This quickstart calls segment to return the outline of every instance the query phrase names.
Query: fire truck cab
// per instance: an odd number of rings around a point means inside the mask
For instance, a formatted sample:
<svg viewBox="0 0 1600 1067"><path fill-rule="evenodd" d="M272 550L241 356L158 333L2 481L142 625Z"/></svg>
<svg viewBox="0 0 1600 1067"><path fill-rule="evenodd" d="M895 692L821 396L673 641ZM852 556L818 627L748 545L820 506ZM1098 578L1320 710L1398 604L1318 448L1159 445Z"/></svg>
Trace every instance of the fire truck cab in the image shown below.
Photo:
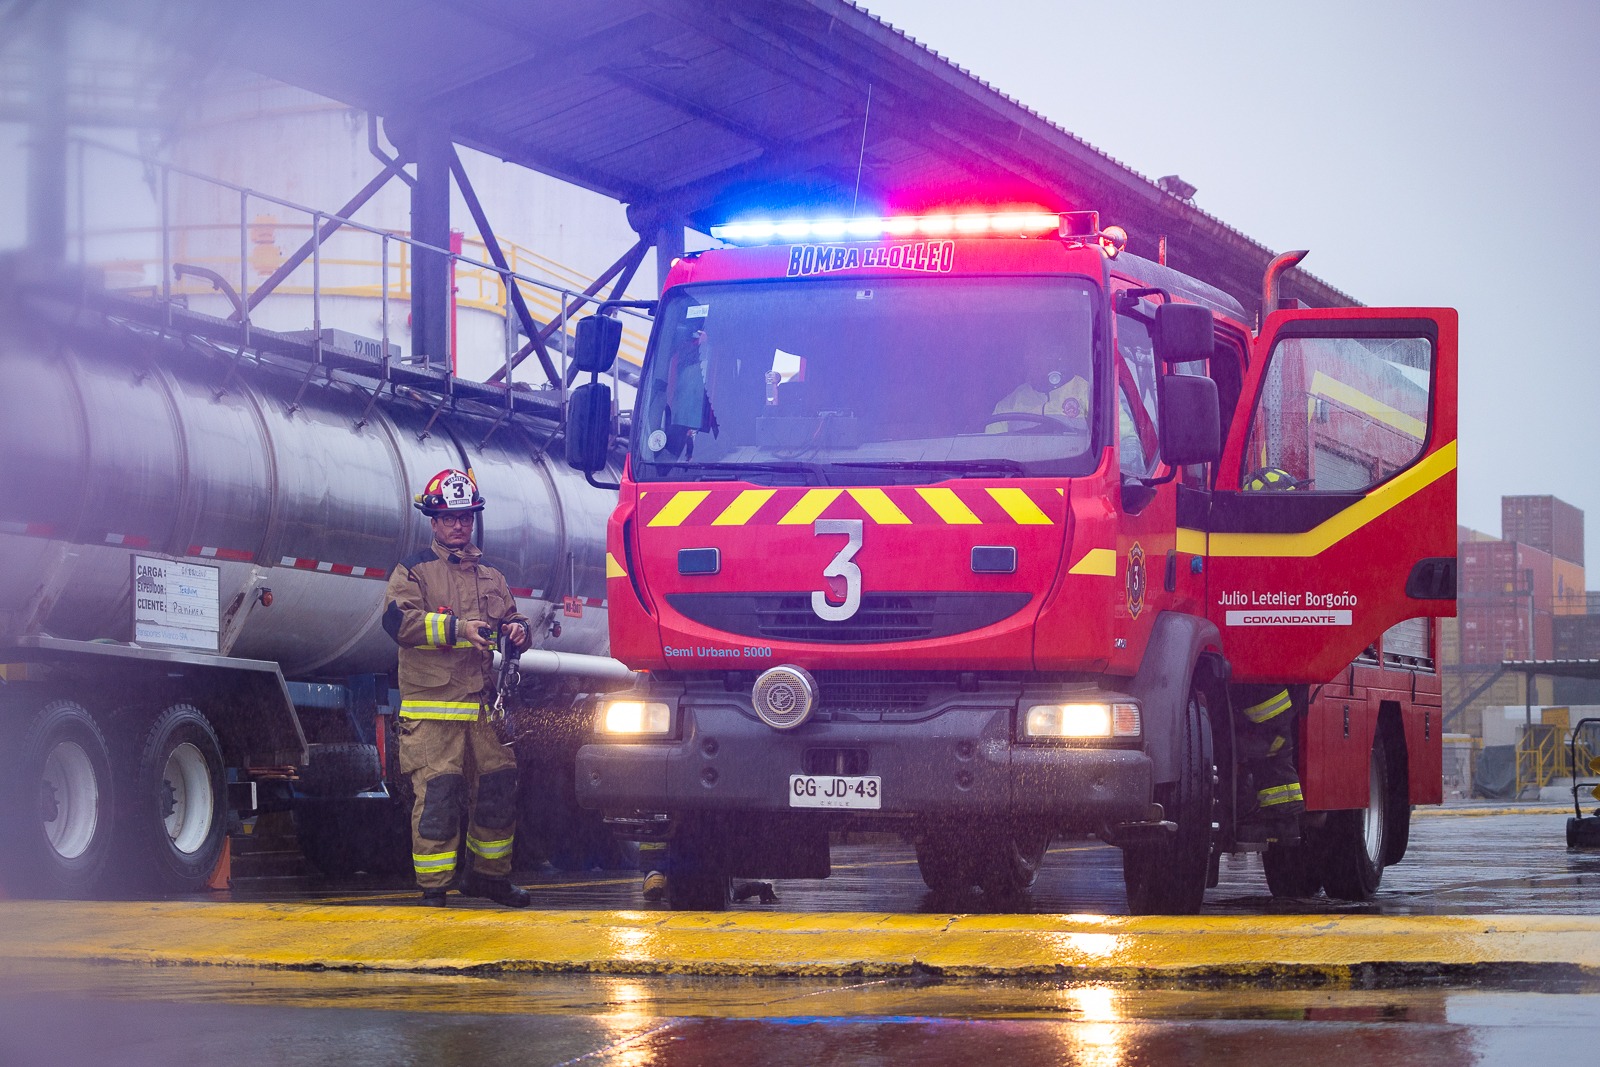
<svg viewBox="0 0 1600 1067"><path fill-rule="evenodd" d="M675 908L722 908L733 877L826 877L831 831L866 828L904 833L930 890L1012 896L1027 888L1052 837L1091 834L1122 848L1130 911L1195 912L1224 851L1268 850L1275 892L1371 892L1412 803L1439 800L1437 707L1426 731L1404 701L1397 726L1346 713L1344 747L1382 756L1307 766L1334 748L1305 738L1319 692L1404 621L1454 614L1456 315L1451 309L1277 308L1270 270L1260 331L1232 296L1123 250L1126 236L1091 213L1011 212L741 224L714 231L728 246L681 258L666 280L630 426L628 460L607 538L612 654L650 678L647 686L598 705L594 739L578 752L577 796L638 836L670 826L670 898ZM1307 811L1262 837L1252 823L1250 770L1240 745L1241 693L1287 690ZM603 384L573 392L568 462L598 471L612 406ZM580 324L578 366L599 371L615 353L604 316ZM1374 846L1373 818L1394 832Z"/></svg>

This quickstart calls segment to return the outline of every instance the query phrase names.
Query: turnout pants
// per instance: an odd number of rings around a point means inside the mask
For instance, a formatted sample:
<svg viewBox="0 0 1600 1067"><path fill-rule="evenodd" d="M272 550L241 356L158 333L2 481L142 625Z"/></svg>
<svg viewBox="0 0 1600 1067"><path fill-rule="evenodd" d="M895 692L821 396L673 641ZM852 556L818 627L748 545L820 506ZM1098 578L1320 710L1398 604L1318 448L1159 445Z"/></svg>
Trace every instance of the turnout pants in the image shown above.
<svg viewBox="0 0 1600 1067"><path fill-rule="evenodd" d="M486 722L403 719L398 723L400 771L410 775L415 795L412 817L413 864L418 885L425 890L450 886L456 874L463 808L469 813L466 843L471 870L489 879L506 879L510 872L517 807L517 771L514 756L498 739L492 725Z"/></svg>
<svg viewBox="0 0 1600 1067"><path fill-rule="evenodd" d="M1237 687L1233 696L1240 715L1237 737L1240 758L1248 776L1250 792L1238 800L1241 814L1273 818L1297 815L1304 810L1303 795L1298 775L1294 742L1295 708L1289 690L1280 686L1246 686Z"/></svg>

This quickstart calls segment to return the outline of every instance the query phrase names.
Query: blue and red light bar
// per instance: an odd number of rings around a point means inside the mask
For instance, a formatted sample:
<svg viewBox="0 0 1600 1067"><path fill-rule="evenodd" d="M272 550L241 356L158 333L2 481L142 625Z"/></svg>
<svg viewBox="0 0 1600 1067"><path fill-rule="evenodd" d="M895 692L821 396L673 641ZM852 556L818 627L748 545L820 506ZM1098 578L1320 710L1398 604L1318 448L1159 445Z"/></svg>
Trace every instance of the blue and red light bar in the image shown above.
<svg viewBox="0 0 1600 1067"><path fill-rule="evenodd" d="M1101 231L1097 211L1053 212L1038 210L1007 210L1003 211L970 211L908 215L844 218L749 220L712 226L710 236L732 244L751 245L813 241L872 240L887 238L938 237L1056 237L1088 243L1099 242L1114 256L1126 241L1126 234L1117 226Z"/></svg>

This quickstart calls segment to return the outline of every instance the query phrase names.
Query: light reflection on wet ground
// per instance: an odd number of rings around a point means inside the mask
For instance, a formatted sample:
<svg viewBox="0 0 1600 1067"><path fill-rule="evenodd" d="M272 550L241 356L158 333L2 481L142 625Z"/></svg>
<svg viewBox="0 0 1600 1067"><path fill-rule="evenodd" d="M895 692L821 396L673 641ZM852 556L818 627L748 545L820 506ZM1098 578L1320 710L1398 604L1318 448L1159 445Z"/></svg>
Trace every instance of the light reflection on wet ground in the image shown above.
<svg viewBox="0 0 1600 1067"><path fill-rule="evenodd" d="M0 975L0 1062L104 1065L215 1061L295 1065L312 1063L606 1065L759 1063L765 1067L826 1063L971 1064L976 1056L1001 1057L1008 1063L1045 1062L1102 1065L1287 1062L1303 1067L1404 1063L1411 1067L1538 1061L1544 1065L1589 1063L1600 1029L1600 991L1452 988L1376 990L1231 988L1152 989L1043 980L839 980L396 975L77 965L34 965Z"/></svg>

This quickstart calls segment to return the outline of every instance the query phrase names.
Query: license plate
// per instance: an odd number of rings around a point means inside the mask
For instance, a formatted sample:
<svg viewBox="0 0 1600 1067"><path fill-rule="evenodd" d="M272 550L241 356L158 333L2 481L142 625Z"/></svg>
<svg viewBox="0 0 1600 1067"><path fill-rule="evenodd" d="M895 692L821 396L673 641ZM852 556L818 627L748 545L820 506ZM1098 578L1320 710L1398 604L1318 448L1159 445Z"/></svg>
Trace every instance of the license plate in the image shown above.
<svg viewBox="0 0 1600 1067"><path fill-rule="evenodd" d="M789 802L791 807L808 808L881 809L881 778L874 776L790 775Z"/></svg>

